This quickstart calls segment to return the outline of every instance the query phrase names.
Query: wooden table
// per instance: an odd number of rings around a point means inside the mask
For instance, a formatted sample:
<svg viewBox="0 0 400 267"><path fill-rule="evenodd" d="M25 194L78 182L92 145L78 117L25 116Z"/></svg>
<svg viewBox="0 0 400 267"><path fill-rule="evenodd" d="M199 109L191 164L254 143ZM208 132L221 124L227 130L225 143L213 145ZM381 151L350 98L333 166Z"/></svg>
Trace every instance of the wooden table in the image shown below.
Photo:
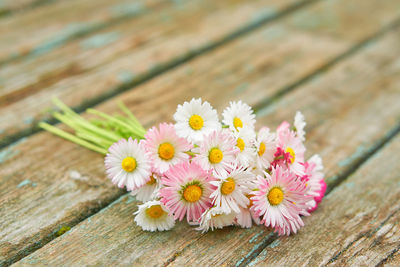
<svg viewBox="0 0 400 267"><path fill-rule="evenodd" d="M217 265L229 266L366 265L400 265L400 57L400 0L252 0L195 0L189 1L129 0L2 0L0 7L0 265L97 266L194 266ZM114 187L105 175L102 156L38 129L38 122L44 120L55 123L49 116L54 95L80 112L91 106L111 114L117 110L116 100L122 100L147 128L161 121L171 121L176 105L193 97L202 97L220 111L232 100L243 100L255 108L258 126L276 127L281 120L291 120L297 110L303 111L307 121L307 156L318 152L324 160L329 193L313 216L304 219L306 225L297 235L279 238L263 226L246 229L231 227L201 235L185 223L178 223L173 230L163 233L144 232L134 223L132 214L136 209L136 200L125 192Z"/></svg>

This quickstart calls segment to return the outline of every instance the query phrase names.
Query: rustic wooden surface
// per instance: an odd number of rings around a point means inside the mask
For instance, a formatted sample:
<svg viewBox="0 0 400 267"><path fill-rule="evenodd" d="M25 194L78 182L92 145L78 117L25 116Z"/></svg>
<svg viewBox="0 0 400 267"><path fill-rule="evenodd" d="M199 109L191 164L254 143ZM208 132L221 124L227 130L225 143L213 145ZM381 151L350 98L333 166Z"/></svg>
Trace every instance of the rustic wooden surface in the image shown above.
<svg viewBox="0 0 400 267"><path fill-rule="evenodd" d="M126 1L71 1L57 0L34 6L34 1L19 1L23 8L0 17L0 147L0 193L0 264L68 266L97 265L251 265L373 265L377 264L398 265L400 238L398 223L399 213L398 137L394 137L400 130L400 46L400 3L396 1L361 0L311 1L276 1L270 0L248 1L143 1L133 6ZM281 120L291 120L296 110L301 110L307 118L307 141L308 155L317 152L323 156L330 193L314 216L305 219L306 225L298 235L280 239L263 226L250 229L229 228L202 235L185 224L179 223L172 231L160 234L144 232L132 221L137 201L112 185L105 176L102 157L45 132L32 134L38 121L46 118L54 94L79 110L97 104L96 108L113 113L116 109L116 100L123 100L146 127L162 121L170 121L176 105L195 96L208 100L220 111L232 100L242 99L256 108L259 125L275 127ZM66 33L61 31L78 21L86 25L82 28L77 27ZM26 32L32 32L33 38L26 38Z"/></svg>
<svg viewBox="0 0 400 267"><path fill-rule="evenodd" d="M120 7L124 24L108 22L108 27L83 38L76 38L80 31L86 32L94 30L84 25L83 29L73 29L73 34L69 33L72 18L62 19L51 17L59 23L67 24L67 36L59 29L49 32L45 30L46 35L53 35L50 40L39 46L27 60L13 62L0 70L0 88L3 87L0 94L0 136L4 144L14 140L13 136L29 133L39 120L48 115L52 96L59 96L66 104L80 108L99 101L170 68L182 61L224 42L224 40L253 27L260 26L262 22L297 5L311 1L272 0L242 1L222 1L202 0L178 2L176 4L152 9L136 2L132 9L121 4L117 5L107 0L104 15L99 11L92 11L94 16L93 20L109 19L116 7ZM21 33L10 31L8 33L20 37ZM124 14L130 10L134 13L131 17ZM37 55L36 50L49 52ZM13 40L9 36L4 39ZM62 46L55 50L54 46ZM75 5L70 8L80 8Z"/></svg>

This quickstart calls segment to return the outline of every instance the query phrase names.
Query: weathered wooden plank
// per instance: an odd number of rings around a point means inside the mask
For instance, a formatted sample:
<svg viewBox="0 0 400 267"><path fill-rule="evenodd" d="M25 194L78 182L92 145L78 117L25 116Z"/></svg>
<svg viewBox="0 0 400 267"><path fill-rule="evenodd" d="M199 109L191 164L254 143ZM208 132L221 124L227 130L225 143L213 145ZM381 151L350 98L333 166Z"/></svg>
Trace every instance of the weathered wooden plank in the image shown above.
<svg viewBox="0 0 400 267"><path fill-rule="evenodd" d="M305 219L307 225L298 235L285 238L280 238L263 251L250 265L269 265L274 266L278 265L291 266L292 264L318 266L326 265L349 266L373 266L386 259L389 255L398 251L400 240L400 229L399 225L400 217L400 178L399 174L400 168L399 162L400 158L397 152L400 148L400 136L397 136L393 141L367 161L359 170L328 195L318 211L311 217Z"/></svg>
<svg viewBox="0 0 400 267"><path fill-rule="evenodd" d="M4 78L4 93L0 98L0 128L4 132L0 135L7 144L17 132L26 134L35 127L37 121L46 118L46 111L51 107L50 98L55 95L63 99L66 103L75 107L87 106L87 101L93 103L126 89L153 75L182 61L211 44L217 43L234 30L245 25L255 25L260 19L274 16L289 5L283 1L264 0L235 4L227 7L219 1L201 1L201 5L193 3L182 12L171 7L172 19L164 23L165 17L157 15L143 17L142 24L136 20L110 28L85 40L78 41L51 53L45 55L34 61L11 64L0 73ZM295 29L321 33L322 39L328 41L332 38L342 40L344 45L342 49L326 48L327 53L326 57L334 57L353 45L374 34L381 27L400 15L399 2L374 0L374 1L359 1L357 10L361 14L369 14L379 5L379 11L370 16L355 16L354 1L324 2L305 12L300 13L285 22L283 28L279 27L266 34L272 51L289 48L283 40L289 37L290 29ZM102 40L115 37L118 32L122 35L108 46L82 50L82 44L97 36ZM305 72L325 57L310 55L305 63ZM327 22L323 16L317 15L331 12L331 19ZM307 24L305 18L315 18L311 26ZM265 72L275 69L265 65ZM294 64L289 72L297 72ZM150 28L153 34L149 34L144 28ZM193 23L187 23L188 17ZM349 21L345 25L340 21ZM294 52L290 57L297 56ZM303 38L297 42L302 43Z"/></svg>
<svg viewBox="0 0 400 267"><path fill-rule="evenodd" d="M400 79L396 78L400 69L396 59L391 57L395 54L400 54L400 49L393 49L399 41L399 30L387 36L383 40L364 49L360 54L340 63L332 70L303 87L288 95L259 113L261 115L268 115L265 121L275 125L293 114L295 110L301 110L306 116L308 123L307 147L314 153L319 153L324 160L328 185L332 186L357 165L359 160L380 144L380 139L386 139L386 135L399 127L400 106L387 112L381 110L388 105L394 105L400 98ZM271 241L271 233L264 228L249 229L247 234L243 234L240 230L231 231L228 238L209 233L202 238L206 242L197 242L183 250L173 263L177 266L197 263L228 264L243 264ZM382 84L389 80L391 81L382 88ZM302 255L298 250L294 257ZM220 242L219 238L225 238L224 242ZM369 66L365 67L367 61ZM379 124L384 122L385 126ZM298 247L302 247L299 242Z"/></svg>
<svg viewBox="0 0 400 267"><path fill-rule="evenodd" d="M72 39L103 27L109 23L116 22L128 18L136 17L149 12L158 5L164 5L162 0L144 0L132 2L127 0L107 0L87 1L72 0L68 1L60 1L24 12L5 17L0 20L0 64L29 55L39 55L48 52Z"/></svg>
<svg viewBox="0 0 400 267"><path fill-rule="evenodd" d="M399 266L400 264L400 247L396 248L398 249L394 249L390 255L379 263L377 266Z"/></svg>
<svg viewBox="0 0 400 267"><path fill-rule="evenodd" d="M281 13L312 1L273 0L241 1L232 0L220 1L197 1L186 2L179 8L173 5L158 12L150 13L96 33L84 39L80 39L66 46L31 60L16 62L8 65L0 71L0 85L2 89L0 95L0 145L15 140L14 134L22 131L25 135L35 126L37 121L46 117L48 109L52 106L51 101L52 96L61 97L69 106L80 107L100 100L127 88L181 62L186 59L226 41L239 33L257 26L266 20L276 17Z"/></svg>
<svg viewBox="0 0 400 267"><path fill-rule="evenodd" d="M0 17L13 14L15 12L17 12L44 5L52 2L56 0L0 0Z"/></svg>
<svg viewBox="0 0 400 267"><path fill-rule="evenodd" d="M307 145L311 152L319 152L324 159L329 184L336 183L337 179L354 168L362 158L377 146L382 140L388 139L386 134L399 127L400 106L396 105L400 99L398 71L400 67L394 55L400 55L400 48L396 45L399 41L399 31L385 35L383 40L363 48L360 53L339 64L325 75L288 94L265 110L259 112L259 123L275 126L282 120L290 117L298 110L303 110L308 121L308 140ZM176 229L166 233L146 233L134 224L132 215L136 205L134 199L127 196L123 196L105 209L79 224L66 234L20 261L17 265L41 264L58 265L62 264L79 266L83 264L102 265L120 264L173 265L191 265L240 264L244 262L246 257L264 246L266 238L270 236L269 230L259 227L248 229L228 228L215 232L201 234L185 224L178 223ZM168 75L160 77L142 87L147 88L148 96L142 96L136 91L128 92L121 96L129 104L133 102L132 109L140 115L151 112L152 107L140 103L143 98L153 98L153 104L165 111L164 106L186 97L188 92L183 90L177 95L166 93L157 101L157 95L163 95L162 85L168 87L167 78L176 80L174 75L177 70ZM219 108L225 96L211 97L207 92L206 97ZM247 95L256 94L249 89L246 94L239 96L247 101ZM111 103L106 103L100 108L111 109Z"/></svg>

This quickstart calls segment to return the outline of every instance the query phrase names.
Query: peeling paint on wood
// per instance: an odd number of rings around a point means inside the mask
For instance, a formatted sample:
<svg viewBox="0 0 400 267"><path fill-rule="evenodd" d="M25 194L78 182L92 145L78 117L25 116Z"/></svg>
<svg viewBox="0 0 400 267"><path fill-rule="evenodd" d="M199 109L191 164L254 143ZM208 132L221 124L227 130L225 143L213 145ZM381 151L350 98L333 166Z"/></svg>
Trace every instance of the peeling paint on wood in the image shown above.
<svg viewBox="0 0 400 267"><path fill-rule="evenodd" d="M274 127L282 120L293 116L296 110L302 110L308 122L308 147L311 153L317 151L323 156L328 177L344 172L352 166L338 167L338 162L352 154L361 144L367 147L372 146L386 135L391 128L396 127L396 119L400 113L399 106L394 104L399 101L400 96L396 86L400 81L396 74L396 68L390 63L394 61L393 53L400 54L400 49L396 45L398 41L398 31L388 34L373 47L365 48L358 54L340 63L322 77L319 83L307 84L276 101L277 110L272 116L259 118L259 122ZM146 233L134 224L132 215L136 203L126 204L129 196L126 195L91 218L90 224L85 221L72 229L63 239L55 239L48 245L32 254L19 263L27 263L33 259L44 264L62 264L78 265L88 261L92 264L111 264L121 259L132 264L166 264L179 266L194 264L244 264L267 247L268 250L281 252L285 238L280 239L278 246L267 238L272 234L262 226L249 229L228 228L218 231L202 234L194 231L191 227L180 223L170 232L161 234ZM174 73L170 73L164 78L155 79L142 87L149 94L144 96L138 91L127 92L116 99L124 99L136 114L141 118L150 117L146 119L152 121L148 102L138 103L139 99L148 98L154 103L171 104L171 109L189 95L188 91L168 91L172 98L165 102L165 94L159 100L156 96L161 95L166 85L169 78L175 82ZM211 92L202 91L206 99L218 108L226 101L223 97L209 97ZM359 213L348 213L354 219L352 225L356 225L366 218L365 212ZM376 90L384 79L389 79L389 72L392 83L383 90ZM350 68L354 70L354 77L350 82L343 74ZM112 103L106 103L99 108L112 111ZM169 110L159 110L158 117L165 113L169 116ZM307 225L299 234L289 238L291 240L307 230ZM324 203L321 209L317 210L315 217L323 210ZM185 237L179 236L178 232L185 232ZM350 245L352 240L347 240L344 244ZM72 256L65 259L64 252ZM110 240L102 238L105 235L110 236ZM239 98L247 99L247 94ZM374 102L365 100L374 98ZM364 68L367 61L369 68ZM385 69L381 66L385 61ZM350 187L345 190L355 190ZM385 113L381 114L384 106ZM358 131L361 127L365 131ZM159 257L152 257L155 253Z"/></svg>

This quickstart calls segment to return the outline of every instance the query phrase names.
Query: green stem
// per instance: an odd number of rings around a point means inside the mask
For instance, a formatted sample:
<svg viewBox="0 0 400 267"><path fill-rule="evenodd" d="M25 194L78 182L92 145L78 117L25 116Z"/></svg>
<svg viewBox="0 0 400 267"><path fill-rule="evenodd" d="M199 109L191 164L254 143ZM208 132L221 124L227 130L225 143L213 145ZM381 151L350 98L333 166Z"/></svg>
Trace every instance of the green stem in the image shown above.
<svg viewBox="0 0 400 267"><path fill-rule="evenodd" d="M74 143L94 151L103 154L107 154L107 150L103 148L99 147L88 142L75 136L64 131L58 128L43 122L41 122L38 126L52 133L70 141Z"/></svg>

